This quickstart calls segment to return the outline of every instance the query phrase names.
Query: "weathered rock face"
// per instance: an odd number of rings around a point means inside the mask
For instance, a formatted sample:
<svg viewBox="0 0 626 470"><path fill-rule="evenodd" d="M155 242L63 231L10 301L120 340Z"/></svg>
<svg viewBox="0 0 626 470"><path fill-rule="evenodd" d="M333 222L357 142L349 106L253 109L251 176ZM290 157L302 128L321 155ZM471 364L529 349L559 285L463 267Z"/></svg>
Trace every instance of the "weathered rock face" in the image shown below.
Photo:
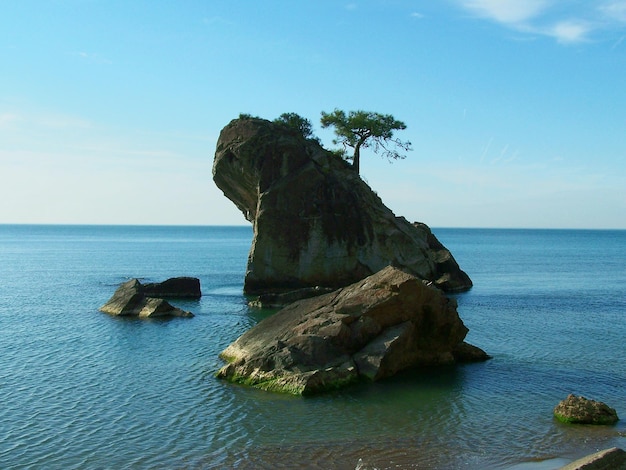
<svg viewBox="0 0 626 470"><path fill-rule="evenodd" d="M243 335L221 353L221 357L229 362L218 373L218 377L268 390L300 394L319 393L342 386L363 378L377 380L414 366L444 364L489 359L483 351L464 342L467 330L457 313L455 301L447 298L440 290L413 275L392 267L388 267L354 284L331 293L296 302L265 319Z"/></svg>
<svg viewBox="0 0 626 470"><path fill-rule="evenodd" d="M173 306L161 298L149 297L146 292L145 287L136 279L132 279L122 284L121 284L109 301L100 308L100 311L116 316L136 316L140 318L150 318L174 316L181 317L193 317L192 313L180 309ZM156 288L152 287L154 293Z"/></svg>
<svg viewBox="0 0 626 470"><path fill-rule="evenodd" d="M340 158L322 148L319 144L281 126L261 119L237 119L223 129L218 140L213 169L213 178L216 184L253 224L254 236L249 256L244 288L246 293L253 294L313 287L342 287L362 279L390 265L400 267L426 280L430 280L445 291L461 291L471 287L471 280L460 268L452 256L423 224L416 226L393 214L352 168Z"/></svg>
<svg viewBox="0 0 626 470"><path fill-rule="evenodd" d="M555 417L563 422L581 424L594 424L603 425L616 423L619 419L617 415L616 410L601 402L590 400L584 397L570 394L566 399L562 401L555 407L554 412Z"/></svg>

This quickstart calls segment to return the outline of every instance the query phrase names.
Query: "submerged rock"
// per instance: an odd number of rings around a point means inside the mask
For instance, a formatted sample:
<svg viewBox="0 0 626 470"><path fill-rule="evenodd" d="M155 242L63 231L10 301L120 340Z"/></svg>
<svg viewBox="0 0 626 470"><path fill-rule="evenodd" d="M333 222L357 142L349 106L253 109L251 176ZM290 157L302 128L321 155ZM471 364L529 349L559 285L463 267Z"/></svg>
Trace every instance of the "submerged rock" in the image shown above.
<svg viewBox="0 0 626 470"><path fill-rule="evenodd" d="M140 318L149 318L175 316L180 317L193 317L192 313L175 307L170 304L164 299L148 296L145 287L136 279L132 279L120 285L111 298L99 310L105 313L116 316L136 316Z"/></svg>
<svg viewBox="0 0 626 470"><path fill-rule="evenodd" d="M450 292L466 290L473 286L470 278L461 270L451 254L424 224L413 225L403 218L395 216L349 164L334 154L322 148L318 142L308 139L284 126L260 119L237 119L228 124L221 132L217 145L213 167L213 178L216 184L253 225L253 237L243 289L248 294L261 294L276 291L290 291L318 286L329 288L343 287L375 273L389 265L397 266Z"/></svg>
<svg viewBox="0 0 626 470"><path fill-rule="evenodd" d="M554 410L554 416L559 420L566 423L607 425L616 423L619 419L615 410L604 403L588 399L584 397L570 394L567 398L559 403Z"/></svg>
<svg viewBox="0 0 626 470"><path fill-rule="evenodd" d="M468 331L456 312L456 301L448 298L430 283L397 268L388 267L375 274L349 286L324 295L295 302L259 323L224 350L220 356L228 362L216 375L221 378L267 390L299 394L319 393L341 387L360 379L379 380L411 367L436 365L488 359L487 353L463 342Z"/></svg>

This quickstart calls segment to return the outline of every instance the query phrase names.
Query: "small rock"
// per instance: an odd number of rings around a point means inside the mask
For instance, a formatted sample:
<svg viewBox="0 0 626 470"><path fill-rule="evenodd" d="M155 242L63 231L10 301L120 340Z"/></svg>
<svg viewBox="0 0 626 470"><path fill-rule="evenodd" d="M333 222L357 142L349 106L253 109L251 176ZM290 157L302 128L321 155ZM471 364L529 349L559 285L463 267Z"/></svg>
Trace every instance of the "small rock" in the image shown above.
<svg viewBox="0 0 626 470"><path fill-rule="evenodd" d="M109 301L102 306L99 310L105 313L116 316L136 316L140 318L169 317L167 316L188 317L193 317L192 313L180 309L173 306L163 299L146 296L145 287L136 279L132 279L119 286Z"/></svg>
<svg viewBox="0 0 626 470"><path fill-rule="evenodd" d="M566 423L607 425L616 423L619 419L615 410L604 403L588 399L584 397L571 394L567 398L559 403L554 410L554 416L559 420Z"/></svg>

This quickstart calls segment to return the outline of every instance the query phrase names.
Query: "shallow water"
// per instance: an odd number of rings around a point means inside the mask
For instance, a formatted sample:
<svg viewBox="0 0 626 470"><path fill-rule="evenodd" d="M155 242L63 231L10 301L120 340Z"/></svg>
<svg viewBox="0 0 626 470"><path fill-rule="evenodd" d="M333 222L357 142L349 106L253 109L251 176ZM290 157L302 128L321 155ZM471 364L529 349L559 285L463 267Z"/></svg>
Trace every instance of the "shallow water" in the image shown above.
<svg viewBox="0 0 626 470"><path fill-rule="evenodd" d="M494 358L483 364L413 371L383 382L356 386L324 397L300 398L263 392L217 381L212 374L222 365L216 354L268 313L249 309L241 292L251 234L249 227L134 227L0 226L0 390L4 399L0 411L0 468L294 468L355 468L360 462L376 468L550 469L590 452L616 445L626 449L626 426L621 422L611 427L565 426L552 419L552 408L570 392L604 401L626 415L626 346L626 231L576 231L439 229L434 231L472 278L476 287L458 297L460 315L470 330L467 340L485 349ZM153 282L184 274L201 278L203 299L173 303L196 314L195 318L145 321L110 317L97 311L122 281L135 276Z"/></svg>

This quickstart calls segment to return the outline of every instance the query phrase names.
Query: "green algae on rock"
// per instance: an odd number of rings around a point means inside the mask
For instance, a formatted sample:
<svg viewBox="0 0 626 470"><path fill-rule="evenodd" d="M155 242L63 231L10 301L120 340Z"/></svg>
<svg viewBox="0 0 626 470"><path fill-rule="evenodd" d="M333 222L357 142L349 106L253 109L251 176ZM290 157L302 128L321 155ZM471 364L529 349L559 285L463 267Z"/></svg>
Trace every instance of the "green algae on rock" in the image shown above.
<svg viewBox="0 0 626 470"><path fill-rule="evenodd" d="M615 410L604 403L588 399L584 397L570 394L567 398L559 403L554 410L554 416L560 421L565 423L578 424L611 425L616 423L619 419Z"/></svg>

